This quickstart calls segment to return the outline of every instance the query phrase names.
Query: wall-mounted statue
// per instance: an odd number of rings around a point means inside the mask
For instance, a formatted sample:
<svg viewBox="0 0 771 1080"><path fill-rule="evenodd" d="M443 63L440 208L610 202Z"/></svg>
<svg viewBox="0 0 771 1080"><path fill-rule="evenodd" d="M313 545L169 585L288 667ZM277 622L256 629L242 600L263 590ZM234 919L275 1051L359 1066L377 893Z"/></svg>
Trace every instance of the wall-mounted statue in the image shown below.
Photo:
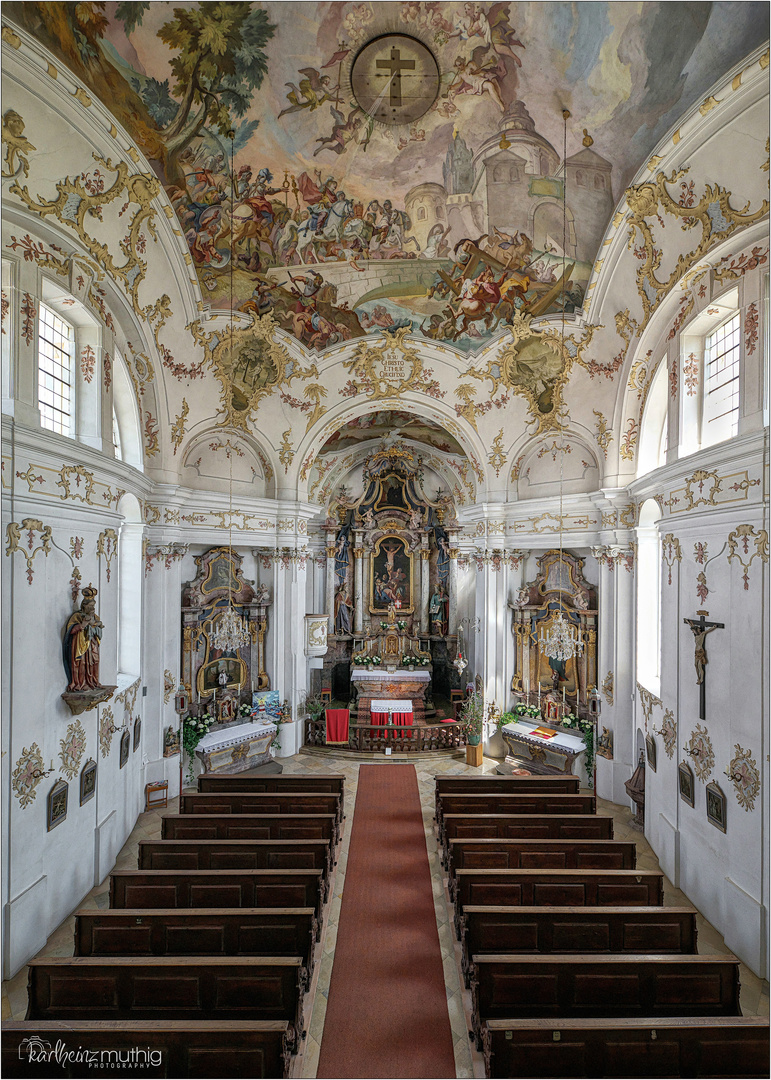
<svg viewBox="0 0 771 1080"><path fill-rule="evenodd" d="M449 597L442 583L437 581L429 602L429 616L431 627L431 632L436 635L446 636L448 632L449 612Z"/></svg>
<svg viewBox="0 0 771 1080"><path fill-rule="evenodd" d="M75 716L111 698L118 686L104 686L99 682L100 644L104 627L95 610L97 591L90 583L83 591L81 605L68 619L63 636L63 660L68 682L63 698Z"/></svg>

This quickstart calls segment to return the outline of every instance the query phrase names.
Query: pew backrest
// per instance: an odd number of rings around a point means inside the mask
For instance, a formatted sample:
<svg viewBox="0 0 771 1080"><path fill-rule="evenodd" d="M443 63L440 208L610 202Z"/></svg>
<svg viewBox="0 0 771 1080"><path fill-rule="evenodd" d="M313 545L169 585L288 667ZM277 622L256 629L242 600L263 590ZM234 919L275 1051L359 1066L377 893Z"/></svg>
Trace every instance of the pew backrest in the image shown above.
<svg viewBox="0 0 771 1080"><path fill-rule="evenodd" d="M177 869L198 870L253 869L320 869L327 873L330 869L332 850L330 842L325 840L162 840L158 841L140 841L138 848L138 869L173 870Z"/></svg>
<svg viewBox="0 0 771 1080"><path fill-rule="evenodd" d="M336 813L325 814L267 815L260 814L238 815L206 815L202 814L168 815L162 818L162 839L167 840L179 839L222 840L254 839L258 840L311 839L325 839L335 844L337 838Z"/></svg>

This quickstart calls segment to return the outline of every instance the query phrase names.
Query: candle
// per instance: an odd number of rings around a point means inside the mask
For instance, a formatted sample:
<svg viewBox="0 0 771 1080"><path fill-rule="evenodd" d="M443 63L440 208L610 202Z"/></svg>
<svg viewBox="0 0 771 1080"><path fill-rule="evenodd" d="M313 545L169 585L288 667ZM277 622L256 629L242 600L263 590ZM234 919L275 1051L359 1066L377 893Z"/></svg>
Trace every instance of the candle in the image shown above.
<svg viewBox="0 0 771 1080"><path fill-rule="evenodd" d="M540 711L541 701L541 687L540 680L539 678L538 685L538 707Z"/></svg>
<svg viewBox="0 0 771 1080"><path fill-rule="evenodd" d="M565 687L563 687L563 706L565 705L566 695Z"/></svg>

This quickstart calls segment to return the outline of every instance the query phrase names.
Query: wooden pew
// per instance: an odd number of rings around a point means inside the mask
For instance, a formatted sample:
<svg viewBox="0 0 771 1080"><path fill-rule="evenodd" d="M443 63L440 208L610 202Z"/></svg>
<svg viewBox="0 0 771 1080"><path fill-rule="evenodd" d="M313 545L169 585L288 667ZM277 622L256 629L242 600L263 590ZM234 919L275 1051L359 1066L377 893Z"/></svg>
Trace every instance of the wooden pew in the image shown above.
<svg viewBox="0 0 771 1080"><path fill-rule="evenodd" d="M464 908L460 919L462 967L467 987L471 976L471 956L478 955L533 953L697 954L696 910L691 907L523 907L491 907L469 906Z"/></svg>
<svg viewBox="0 0 771 1080"><path fill-rule="evenodd" d="M565 1018L609 1017L706 1016L740 1016L739 997L739 960L729 953L716 956L615 954L603 955L532 954L528 955L473 955L472 1002L472 1026L480 1050L482 1024L495 1020L555 1017L554 1025L559 1026Z"/></svg>
<svg viewBox="0 0 771 1080"><path fill-rule="evenodd" d="M313 970L315 942L318 926L314 908L221 909L120 909L77 911L75 917L74 956L300 956L307 974L306 985L310 980Z"/></svg>
<svg viewBox="0 0 771 1080"><path fill-rule="evenodd" d="M661 871L543 870L526 869L493 871L459 870L456 875L455 904L455 926L460 938L460 921L463 908L471 906L486 907L591 906L634 907L663 905L663 875Z"/></svg>
<svg viewBox="0 0 771 1080"><path fill-rule="evenodd" d="M293 869L321 869L327 879L332 869L333 849L328 840L216 840L212 841L190 840L141 841L138 846L138 869L157 870Z"/></svg>
<svg viewBox="0 0 771 1080"><path fill-rule="evenodd" d="M634 869L636 865L636 844L628 841L579 840L485 839L472 840L462 839L449 839L447 847L448 886L451 898L454 898L455 874L458 869L481 869L485 870L504 869Z"/></svg>
<svg viewBox="0 0 771 1080"><path fill-rule="evenodd" d="M504 814L508 815L567 816L596 814L596 798L594 794L586 794L558 792L553 794L538 792L518 794L484 792L479 794L465 793L439 794L436 816L440 840L443 835L443 817L449 814L484 815Z"/></svg>
<svg viewBox="0 0 771 1080"><path fill-rule="evenodd" d="M110 907L118 909L147 908L243 908L312 907L320 926L324 889L323 875L321 870L188 871L119 870L110 874Z"/></svg>
<svg viewBox="0 0 771 1080"><path fill-rule="evenodd" d="M289 1076L290 1053L287 1040L288 1025L286 1021L200 1020L164 1020L133 1020L13 1021L3 1023L2 1075L9 1078L60 1077L78 1080L116 1076L224 1078L243 1077L272 1078ZM30 1039L36 1039L34 1054L38 1061L30 1060ZM117 1061L137 1063L131 1068L116 1066ZM47 1058L57 1052L60 1043L59 1056L51 1063ZM88 1061L84 1060L80 1051L88 1051Z"/></svg>
<svg viewBox="0 0 771 1080"><path fill-rule="evenodd" d="M609 816L585 815L571 815L564 818L555 817L535 818L530 815L510 815L444 814L442 824L443 860L446 866L448 845L451 839L555 839L581 840L585 839L608 840L613 839L613 818Z"/></svg>
<svg viewBox="0 0 771 1080"><path fill-rule="evenodd" d="M521 1019L491 1020L486 1024L483 1036L486 1074L490 1078L519 1077L527 1078L572 1077L614 1078L685 1077L769 1077L769 1025L767 1017L717 1017L665 1018L661 1017L598 1019Z"/></svg>
<svg viewBox="0 0 771 1080"><path fill-rule="evenodd" d="M337 793L285 792L242 792L226 793L200 793L182 794L180 802L180 813L185 814L202 814L206 815L229 814L273 814L288 815L301 813L308 814L325 814L332 813L336 815L338 834L340 830L343 814L343 798Z"/></svg>
<svg viewBox="0 0 771 1080"><path fill-rule="evenodd" d="M334 793L344 796L345 775L341 774L272 774L255 776L240 774L204 774L198 776L198 791L202 793L234 792L315 792Z"/></svg>
<svg viewBox="0 0 771 1080"><path fill-rule="evenodd" d="M483 792L552 792L579 793L580 783L579 777L570 775L537 775L522 777L493 774L479 777L467 776L435 776L435 800L438 807L441 795L466 793L473 794Z"/></svg>
<svg viewBox="0 0 771 1080"><path fill-rule="evenodd" d="M167 840L181 839L220 840L238 839L271 840L302 839L326 839L333 845L337 842L336 813L327 814L267 815L258 814L242 815L169 815L162 818L162 839Z"/></svg>
<svg viewBox="0 0 771 1080"><path fill-rule="evenodd" d="M288 1022L287 1041L293 1049L302 1033L302 960L298 957L233 957L226 959L207 957L109 957L31 959L29 969L27 1020L158 1020L160 1014L164 1020L276 1020Z"/></svg>

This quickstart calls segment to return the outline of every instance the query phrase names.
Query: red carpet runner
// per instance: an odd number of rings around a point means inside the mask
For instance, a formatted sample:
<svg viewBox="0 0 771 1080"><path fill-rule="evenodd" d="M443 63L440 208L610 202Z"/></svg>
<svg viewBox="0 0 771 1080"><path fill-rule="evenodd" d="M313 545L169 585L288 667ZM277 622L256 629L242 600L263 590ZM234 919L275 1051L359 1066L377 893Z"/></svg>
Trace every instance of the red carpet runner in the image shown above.
<svg viewBox="0 0 771 1080"><path fill-rule="evenodd" d="M430 1078L442 1080L456 1076L453 1047L417 779L413 765L361 765L335 953L317 1075L321 1078Z"/></svg>

